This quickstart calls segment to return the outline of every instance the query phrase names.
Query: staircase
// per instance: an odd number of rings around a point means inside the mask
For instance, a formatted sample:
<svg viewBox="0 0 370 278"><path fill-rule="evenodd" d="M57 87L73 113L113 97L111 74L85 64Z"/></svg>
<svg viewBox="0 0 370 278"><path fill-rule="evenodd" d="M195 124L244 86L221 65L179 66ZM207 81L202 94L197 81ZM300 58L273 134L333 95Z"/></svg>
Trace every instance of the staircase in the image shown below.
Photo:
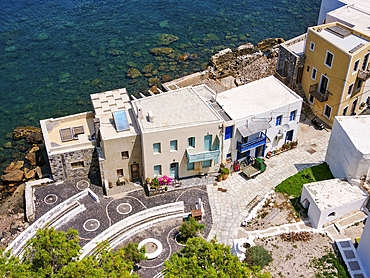
<svg viewBox="0 0 370 278"><path fill-rule="evenodd" d="M297 84L294 82L293 81L291 86L294 91L300 96L303 98L302 111L306 116L308 118L311 120L316 116L308 103L308 100L302 88L301 84Z"/></svg>

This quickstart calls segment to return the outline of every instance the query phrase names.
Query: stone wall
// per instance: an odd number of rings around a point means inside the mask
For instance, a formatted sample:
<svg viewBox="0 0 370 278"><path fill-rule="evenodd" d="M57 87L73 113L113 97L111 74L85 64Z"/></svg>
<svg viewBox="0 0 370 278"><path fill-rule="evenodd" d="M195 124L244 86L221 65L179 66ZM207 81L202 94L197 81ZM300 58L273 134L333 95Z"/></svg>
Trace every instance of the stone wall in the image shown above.
<svg viewBox="0 0 370 278"><path fill-rule="evenodd" d="M99 165L97 152L95 147L94 147L73 151L61 154L51 155L49 157L50 166L53 178L55 181L59 181L68 179L83 178L90 178L94 174L98 174L99 170ZM72 163L81 163L81 165L73 166Z"/></svg>

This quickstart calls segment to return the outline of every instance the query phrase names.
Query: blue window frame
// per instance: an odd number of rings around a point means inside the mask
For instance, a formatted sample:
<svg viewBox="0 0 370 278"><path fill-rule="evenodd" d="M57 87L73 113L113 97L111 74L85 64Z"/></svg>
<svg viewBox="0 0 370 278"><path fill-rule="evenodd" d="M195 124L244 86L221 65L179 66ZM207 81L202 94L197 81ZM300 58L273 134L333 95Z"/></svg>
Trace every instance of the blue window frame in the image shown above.
<svg viewBox="0 0 370 278"><path fill-rule="evenodd" d="M153 146L153 153L161 153L161 143L154 143Z"/></svg>
<svg viewBox="0 0 370 278"><path fill-rule="evenodd" d="M207 160L203 161L203 168L210 167L211 167L212 160Z"/></svg>
<svg viewBox="0 0 370 278"><path fill-rule="evenodd" d="M290 121L295 121L296 115L296 110L292 111L291 110L290 117Z"/></svg>
<svg viewBox="0 0 370 278"><path fill-rule="evenodd" d="M187 169L188 171L193 170L194 170L194 163L191 163L187 162Z"/></svg>
<svg viewBox="0 0 370 278"><path fill-rule="evenodd" d="M231 153L228 153L226 156L226 158L231 158Z"/></svg>
<svg viewBox="0 0 370 278"><path fill-rule="evenodd" d="M155 176L160 175L162 175L162 172L161 165L155 165L154 168L154 174Z"/></svg>
<svg viewBox="0 0 370 278"><path fill-rule="evenodd" d="M231 138L232 138L233 132L233 126L228 126L227 128L226 126L225 133L225 140Z"/></svg>
<svg viewBox="0 0 370 278"><path fill-rule="evenodd" d="M178 150L177 141L178 140L174 140L170 141L170 149L171 151L175 151Z"/></svg>
<svg viewBox="0 0 370 278"><path fill-rule="evenodd" d="M276 122L276 126L280 126L281 124L282 119L282 115L278 116L277 115Z"/></svg>
<svg viewBox="0 0 370 278"><path fill-rule="evenodd" d="M192 137L188 138L188 147L192 147L195 148L195 137Z"/></svg>

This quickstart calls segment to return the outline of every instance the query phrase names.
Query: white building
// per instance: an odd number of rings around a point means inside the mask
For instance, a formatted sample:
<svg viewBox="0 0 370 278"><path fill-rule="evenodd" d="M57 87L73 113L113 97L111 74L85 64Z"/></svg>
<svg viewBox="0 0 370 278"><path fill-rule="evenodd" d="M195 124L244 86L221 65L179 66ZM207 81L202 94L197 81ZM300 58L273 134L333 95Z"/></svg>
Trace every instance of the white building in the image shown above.
<svg viewBox="0 0 370 278"><path fill-rule="evenodd" d="M367 220L361 238L359 245L357 249L357 252L360 258L363 267L365 271L367 276L370 277L370 221Z"/></svg>
<svg viewBox="0 0 370 278"><path fill-rule="evenodd" d="M367 198L367 194L362 191L358 186L354 186L340 179L332 179L323 181L310 183L303 186L301 197L301 203L308 211L308 215L312 223L315 228L322 228L323 225L334 220L342 217L356 210L361 209Z"/></svg>
<svg viewBox="0 0 370 278"><path fill-rule="evenodd" d="M365 181L369 181L370 177L370 146L369 142L370 134L370 116L343 116L335 118L332 130L330 137L325 160L334 176L338 178L347 178L348 180L355 179Z"/></svg>
<svg viewBox="0 0 370 278"><path fill-rule="evenodd" d="M222 132L222 119L210 106L198 91L207 91L206 86L202 85L198 87L188 87L132 101L138 125L141 135L143 170L144 177L150 177L166 175L175 178L181 178L206 173L218 171L220 162L220 135Z"/></svg>
<svg viewBox="0 0 370 278"><path fill-rule="evenodd" d="M280 149L282 145L288 141L296 141L297 130L301 112L302 102L302 98L273 76L267 77L218 94L216 98L218 105L222 108L222 112L230 118L226 123L223 147L223 160L230 159L233 161L249 156L258 157L265 156L266 152Z"/></svg>

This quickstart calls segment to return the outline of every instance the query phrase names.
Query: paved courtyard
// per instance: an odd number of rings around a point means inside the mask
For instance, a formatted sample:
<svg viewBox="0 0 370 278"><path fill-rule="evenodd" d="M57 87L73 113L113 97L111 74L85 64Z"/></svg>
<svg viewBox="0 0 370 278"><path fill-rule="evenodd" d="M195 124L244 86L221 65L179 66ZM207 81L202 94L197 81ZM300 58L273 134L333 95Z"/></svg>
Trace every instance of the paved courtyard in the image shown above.
<svg viewBox="0 0 370 278"><path fill-rule="evenodd" d="M225 244L232 245L235 238L237 238L237 233L241 223L248 214L246 208L256 195L264 196L273 190L275 186L287 178L295 174L301 170L318 164L324 161L327 147L330 135L330 132L325 130L316 130L308 120L299 123L298 138L298 147L265 160L267 167L265 172L249 180L242 173L234 173L230 175L228 179L218 183L218 186L207 185L207 190L209 197L213 220L213 226L208 238L209 239L216 236L219 242ZM218 188L228 189L226 192L219 191Z"/></svg>

